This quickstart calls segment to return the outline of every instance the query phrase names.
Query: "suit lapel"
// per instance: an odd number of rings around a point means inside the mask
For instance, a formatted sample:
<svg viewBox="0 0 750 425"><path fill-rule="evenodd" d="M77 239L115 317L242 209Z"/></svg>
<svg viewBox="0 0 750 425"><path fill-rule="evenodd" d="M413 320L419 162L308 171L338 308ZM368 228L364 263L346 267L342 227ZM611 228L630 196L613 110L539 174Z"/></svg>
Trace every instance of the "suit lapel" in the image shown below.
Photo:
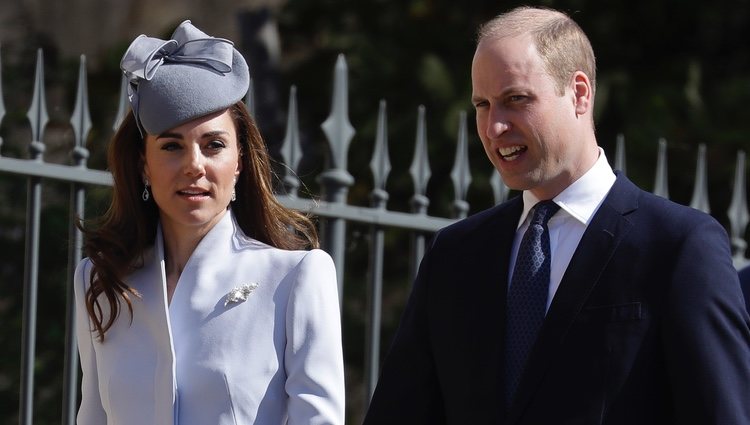
<svg viewBox="0 0 750 425"><path fill-rule="evenodd" d="M613 256L619 243L631 229L632 224L625 215L636 209L638 189L623 176L618 174L617 180L586 230L568 266L549 309L537 341L531 351L525 371L517 391L515 400L509 413L509 424L518 420L565 339L567 331L587 300L592 290L599 281L600 276Z"/></svg>
<svg viewBox="0 0 750 425"><path fill-rule="evenodd" d="M432 255L432 260L441 262L439 279L445 283L434 287L443 289L438 293L433 288L432 297L436 308L435 315L441 319L434 321L433 331L440 347L436 351L436 361L442 381L451 383L452 391L460 391L459 398L476 407L462 417L466 423L501 423L504 415L503 402L503 369L506 293L508 284L509 260L514 236L523 205L521 198L517 197L504 204L494 208L486 217L469 219L467 223L458 224L473 227L460 232L461 240L451 239L449 243L456 245L446 250L436 249L438 256ZM446 334L455 336L445 339ZM456 284L466 286L460 289Z"/></svg>

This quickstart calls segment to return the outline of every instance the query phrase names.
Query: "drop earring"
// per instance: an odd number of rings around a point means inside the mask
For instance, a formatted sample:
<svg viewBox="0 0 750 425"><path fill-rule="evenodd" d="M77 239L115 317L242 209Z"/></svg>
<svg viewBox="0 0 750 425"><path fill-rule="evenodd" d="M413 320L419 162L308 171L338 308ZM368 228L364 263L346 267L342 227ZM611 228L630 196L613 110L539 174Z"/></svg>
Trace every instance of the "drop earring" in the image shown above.
<svg viewBox="0 0 750 425"><path fill-rule="evenodd" d="M148 179L144 179L144 188L142 194L142 200L145 202L149 200L150 196L149 189L148 191L149 186L149 182Z"/></svg>
<svg viewBox="0 0 750 425"><path fill-rule="evenodd" d="M231 202L237 201L236 200L236 184L237 180L235 176L233 189L231 195Z"/></svg>

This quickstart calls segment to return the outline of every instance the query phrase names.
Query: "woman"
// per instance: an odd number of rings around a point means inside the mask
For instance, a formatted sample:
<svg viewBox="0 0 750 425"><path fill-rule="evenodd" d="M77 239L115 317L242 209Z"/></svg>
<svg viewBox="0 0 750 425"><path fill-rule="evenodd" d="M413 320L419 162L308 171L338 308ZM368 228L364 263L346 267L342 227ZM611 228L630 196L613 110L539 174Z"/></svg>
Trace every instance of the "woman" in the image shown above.
<svg viewBox="0 0 750 425"><path fill-rule="evenodd" d="M75 272L78 342L83 375L78 424L343 424L344 408L343 364L337 288L333 261L317 247L316 229L306 217L283 207L272 196L268 155L258 131L241 100L250 85L246 62L227 40L209 37L185 20L168 41L141 36L132 43L120 64L130 80L131 111L110 145L108 163L114 182L112 205L104 216L84 228L86 257Z"/></svg>

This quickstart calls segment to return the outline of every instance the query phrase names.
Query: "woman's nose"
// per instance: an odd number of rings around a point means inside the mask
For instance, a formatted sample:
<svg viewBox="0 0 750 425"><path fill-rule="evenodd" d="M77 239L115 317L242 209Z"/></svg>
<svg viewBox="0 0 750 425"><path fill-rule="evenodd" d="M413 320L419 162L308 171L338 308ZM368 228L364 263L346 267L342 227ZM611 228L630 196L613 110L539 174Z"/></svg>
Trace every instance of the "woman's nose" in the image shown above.
<svg viewBox="0 0 750 425"><path fill-rule="evenodd" d="M204 174L205 170L204 158L202 153L200 147L195 147L189 151L186 156L185 173L189 175L200 175Z"/></svg>

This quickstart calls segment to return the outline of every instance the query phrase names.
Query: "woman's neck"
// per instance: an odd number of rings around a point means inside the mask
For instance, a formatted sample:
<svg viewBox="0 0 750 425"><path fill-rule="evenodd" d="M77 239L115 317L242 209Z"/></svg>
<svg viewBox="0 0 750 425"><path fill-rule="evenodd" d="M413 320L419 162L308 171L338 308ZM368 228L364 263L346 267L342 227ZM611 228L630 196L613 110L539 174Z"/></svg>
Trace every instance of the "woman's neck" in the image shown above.
<svg viewBox="0 0 750 425"><path fill-rule="evenodd" d="M171 225L162 221L162 231L166 279L166 286L168 303L170 303L180 277L187 263L197 246L211 228L195 227L195 228Z"/></svg>

